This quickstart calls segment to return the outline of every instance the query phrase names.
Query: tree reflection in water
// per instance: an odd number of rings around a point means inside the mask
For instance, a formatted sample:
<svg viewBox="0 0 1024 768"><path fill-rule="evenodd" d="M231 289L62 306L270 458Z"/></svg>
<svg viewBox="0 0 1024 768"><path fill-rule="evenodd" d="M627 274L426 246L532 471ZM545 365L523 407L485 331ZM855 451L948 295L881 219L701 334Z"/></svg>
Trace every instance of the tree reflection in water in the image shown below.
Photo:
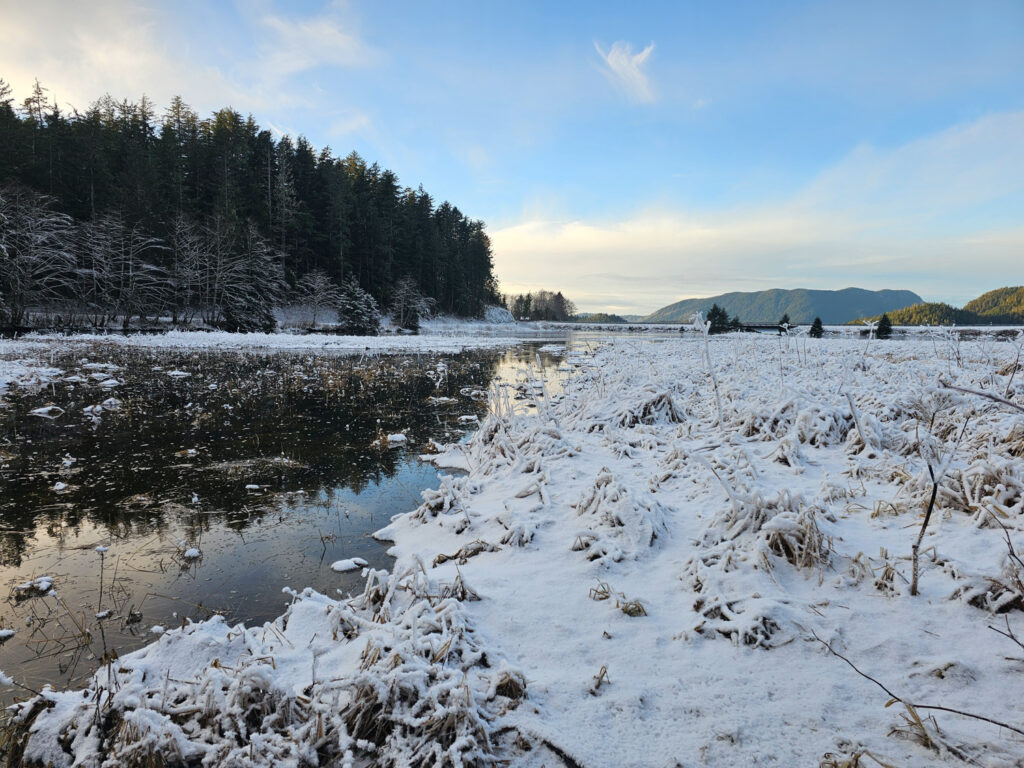
<svg viewBox="0 0 1024 768"><path fill-rule="evenodd" d="M68 684L92 672L99 658L142 645L150 628L226 612L230 620L265 621L282 612L281 586L355 589L360 574L335 575L328 566L335 558L359 555L376 567L387 567L386 547L368 536L394 514L416 507L421 489L437 484L436 471L414 458L433 441L457 440L467 425L459 417L486 413L486 401L473 395L509 373L516 360L532 359L536 349L444 355L392 355L367 358L284 353L156 352L101 346L56 355L52 363L66 373L54 386L35 393L11 392L0 412L0 571L12 595L0 610L0 628L14 627L17 636L0 647L0 668L26 682ZM54 576L56 596L16 599L14 587L40 575ZM51 421L29 412L52 402L65 412ZM409 442L389 448L385 435L402 432ZM561 360L543 355L549 374ZM202 551L199 559L182 556L192 546ZM106 546L102 582L98 545Z"/></svg>

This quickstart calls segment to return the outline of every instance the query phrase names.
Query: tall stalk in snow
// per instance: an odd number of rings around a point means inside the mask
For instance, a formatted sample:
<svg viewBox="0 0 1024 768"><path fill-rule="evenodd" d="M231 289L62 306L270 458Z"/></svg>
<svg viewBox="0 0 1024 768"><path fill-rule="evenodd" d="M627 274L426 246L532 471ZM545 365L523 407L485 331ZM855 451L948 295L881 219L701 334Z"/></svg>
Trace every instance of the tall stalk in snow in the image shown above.
<svg viewBox="0 0 1024 768"><path fill-rule="evenodd" d="M868 338L862 355L861 366L861 370L866 369L866 356L876 329L879 324L875 321L868 320L866 323L868 330Z"/></svg>
<svg viewBox="0 0 1024 768"><path fill-rule="evenodd" d="M705 321L703 314L700 312L696 312L694 318L694 328L702 334L704 345L704 359L708 369L713 385L716 400L718 419L718 425L721 427L723 423L722 407L717 378L710 356L709 341L709 334L711 325L710 321Z"/></svg>
<svg viewBox="0 0 1024 768"><path fill-rule="evenodd" d="M1024 349L1024 331L1019 331L1017 339L1017 352L1008 381L1004 390L1003 397L1005 398L1009 397L1011 386L1016 373L1020 365L1021 354Z"/></svg>
<svg viewBox="0 0 1024 768"><path fill-rule="evenodd" d="M939 486L947 471L962 441L969 422L969 418L965 420L956 442L945 459L941 464L937 472L934 470L930 458L926 463L932 483L932 489L929 503L918 536L912 546L912 576L910 592L912 596L918 596L919 566L919 550L933 511Z"/></svg>

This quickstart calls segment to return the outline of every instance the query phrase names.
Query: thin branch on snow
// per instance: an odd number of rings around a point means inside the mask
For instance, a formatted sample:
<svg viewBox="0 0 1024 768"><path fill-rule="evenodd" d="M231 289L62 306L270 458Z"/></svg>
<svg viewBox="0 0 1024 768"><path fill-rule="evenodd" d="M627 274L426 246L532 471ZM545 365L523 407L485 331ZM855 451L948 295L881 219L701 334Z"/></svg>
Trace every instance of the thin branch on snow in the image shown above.
<svg viewBox="0 0 1024 768"><path fill-rule="evenodd" d="M940 382L942 388L954 390L983 397L993 401L1010 407L1024 413L1024 407L1018 404L999 396L988 392L966 388Z"/></svg>
<svg viewBox="0 0 1024 768"><path fill-rule="evenodd" d="M849 659L837 651L826 641L821 638L812 629L811 634L813 638L826 647L829 652L845 662L859 675L872 682L888 694L893 701L898 702L911 709L918 709L942 711L986 722L1012 731L1019 734L1024 735L1024 729L981 715L939 705L912 703L897 695L881 682L862 671Z"/></svg>

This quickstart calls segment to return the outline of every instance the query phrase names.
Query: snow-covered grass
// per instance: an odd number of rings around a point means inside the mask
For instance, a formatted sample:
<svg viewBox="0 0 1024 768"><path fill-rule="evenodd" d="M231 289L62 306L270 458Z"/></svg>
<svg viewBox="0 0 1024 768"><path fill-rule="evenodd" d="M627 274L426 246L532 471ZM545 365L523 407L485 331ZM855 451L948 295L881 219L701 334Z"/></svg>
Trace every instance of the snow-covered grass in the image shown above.
<svg viewBox="0 0 1024 768"><path fill-rule="evenodd" d="M523 390L537 407L514 407L506 389L491 394L491 413L468 442L447 447L435 460L466 474L446 477L417 510L397 517L377 535L393 542L393 572L368 569L364 592L344 600L299 590L283 617L260 628L230 627L220 619L169 629L152 644L99 670L84 693L49 691L12 709L7 742L28 765L142 765L155 754L168 764L240 765L525 766L824 765L1024 765L1024 701L1017 694L1024 676L1024 532L1024 415L999 403L947 388L960 385L1024 402L1024 375L1015 377L1015 345L962 342L955 354L930 340L864 343L861 339L802 340L798 345L746 334L704 339L687 336L647 342L628 337L565 353L576 373L557 389L540 382ZM919 596L910 595L911 552L933 492L932 473L939 477L933 516L922 540ZM718 398L705 361L714 362Z"/></svg>

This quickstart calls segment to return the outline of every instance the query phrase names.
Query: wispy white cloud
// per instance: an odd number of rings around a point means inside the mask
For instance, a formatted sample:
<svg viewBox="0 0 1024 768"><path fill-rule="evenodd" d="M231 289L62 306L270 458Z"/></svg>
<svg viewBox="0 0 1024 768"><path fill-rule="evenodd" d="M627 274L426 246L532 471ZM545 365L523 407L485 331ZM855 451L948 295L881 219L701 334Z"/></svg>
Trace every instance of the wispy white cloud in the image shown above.
<svg viewBox="0 0 1024 768"><path fill-rule="evenodd" d="M328 133L332 138L346 138L354 136L375 137L377 133L372 118L366 113L355 111L345 113L331 123Z"/></svg>
<svg viewBox="0 0 1024 768"><path fill-rule="evenodd" d="M497 270L505 290L515 292L539 288L562 289L587 311L615 307L622 311L647 312L684 297L775 287L841 288L847 286L909 288L929 298L958 301L1015 279L1024 245L1024 213L1005 220L985 214L991 203L1024 203L1024 111L992 115L886 150L858 147L782 203L720 211L647 210L617 221L552 221L537 215L492 232Z"/></svg>
<svg viewBox="0 0 1024 768"><path fill-rule="evenodd" d="M0 77L13 84L19 96L25 95L37 77L64 108L69 103L82 110L107 91L117 98L138 98L144 93L162 105L174 95L181 94L202 113L229 104L242 111L273 110L286 105L319 103L314 84L296 80L299 74L322 67L355 68L378 64L382 54L363 40L345 7L334 3L317 16L296 17L264 12L240 5L242 26L249 32L246 44L236 49L194 50L203 44L193 31L213 9L200 9L193 17L182 15L171 6L128 0L94 0L79 7L51 0L30 3L5 3L0 28Z"/></svg>
<svg viewBox="0 0 1024 768"><path fill-rule="evenodd" d="M80 14L67 4L43 1L30 3L5 3L0 28L0 75L14 85L19 95L25 95L37 77L64 109L69 103L81 110L108 91L116 97L138 98L144 93L165 105L174 94L185 94L189 101L206 110L242 99L243 91L215 67L203 64L188 55L186 43L174 37L175 20L159 9L128 0L97 0L81 6Z"/></svg>
<svg viewBox="0 0 1024 768"><path fill-rule="evenodd" d="M264 15L259 22L271 34L263 41L264 59L267 73L283 77L320 67L332 67L355 68L370 65L379 59L379 53L368 45L341 20L332 14L327 14L308 18L290 19L275 15Z"/></svg>
<svg viewBox="0 0 1024 768"><path fill-rule="evenodd" d="M620 89L636 102L647 103L653 102L655 98L654 89L644 68L655 47L653 42L638 53L634 53L630 42L616 41L607 52L595 41L594 46L604 63L602 71L612 85Z"/></svg>

